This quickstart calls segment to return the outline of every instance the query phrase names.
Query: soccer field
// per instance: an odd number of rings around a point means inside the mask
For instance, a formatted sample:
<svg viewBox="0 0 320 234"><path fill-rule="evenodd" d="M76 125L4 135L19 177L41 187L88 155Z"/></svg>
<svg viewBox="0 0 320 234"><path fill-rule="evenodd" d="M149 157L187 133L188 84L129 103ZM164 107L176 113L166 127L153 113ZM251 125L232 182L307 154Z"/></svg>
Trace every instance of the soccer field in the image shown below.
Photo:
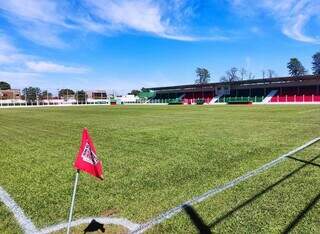
<svg viewBox="0 0 320 234"><path fill-rule="evenodd" d="M136 223L144 223L165 211L209 190L257 168L270 161L315 138L320 136L320 106L316 105L285 106L259 105L255 106L122 106L68 107L5 109L0 110L1 135L0 140L0 186L6 190L39 229L67 220L75 171L72 166L80 144L81 132L84 126L88 128L104 166L105 180L100 181L84 173L80 175L74 218L102 216L122 217ZM299 160L289 159L270 169L236 186L193 206L193 208L214 233L277 233L292 230L297 233L320 233L320 142L293 156ZM148 230L147 233L196 233L197 230L186 214L183 211L170 219ZM8 209L0 201L0 233L22 233ZM126 231L121 227L111 226L110 233L121 233Z"/></svg>

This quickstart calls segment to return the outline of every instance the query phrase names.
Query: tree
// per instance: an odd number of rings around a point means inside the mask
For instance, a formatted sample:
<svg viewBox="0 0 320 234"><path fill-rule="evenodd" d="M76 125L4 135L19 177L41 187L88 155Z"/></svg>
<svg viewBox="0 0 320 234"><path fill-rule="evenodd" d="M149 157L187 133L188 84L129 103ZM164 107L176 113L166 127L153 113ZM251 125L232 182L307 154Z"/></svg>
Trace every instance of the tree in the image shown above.
<svg viewBox="0 0 320 234"><path fill-rule="evenodd" d="M131 95L138 96L140 92L139 90L133 90L129 93L127 94Z"/></svg>
<svg viewBox="0 0 320 234"><path fill-rule="evenodd" d="M312 56L313 62L312 61L312 66L313 74L316 75L320 75L320 52L318 52Z"/></svg>
<svg viewBox="0 0 320 234"><path fill-rule="evenodd" d="M238 69L235 67L231 68L230 70L226 71L226 75L222 77L221 77L220 81L223 82L227 82L231 83L232 82L241 80L242 79L238 76L237 72L238 74Z"/></svg>
<svg viewBox="0 0 320 234"><path fill-rule="evenodd" d="M291 58L287 65L287 67L289 71L289 73L292 77L301 76L305 75L307 72L303 65L301 63L297 58Z"/></svg>
<svg viewBox="0 0 320 234"><path fill-rule="evenodd" d="M195 83L198 84L207 84L210 80L210 76L211 78L209 71L205 68L199 68L199 66L196 70L196 74L198 78L198 79L195 80Z"/></svg>
<svg viewBox="0 0 320 234"><path fill-rule="evenodd" d="M41 97L39 98L43 100L52 99L52 95L53 97L52 93L51 93L46 90L44 90L44 92L43 90L39 96Z"/></svg>
<svg viewBox="0 0 320 234"><path fill-rule="evenodd" d="M40 88L36 87L26 87L28 88L24 88L23 91L22 90L25 99L28 102L32 101L33 102L37 101L39 97L41 92Z"/></svg>
<svg viewBox="0 0 320 234"><path fill-rule="evenodd" d="M65 99L69 98L69 97L74 95L75 94L73 90L69 89L61 89L59 92L59 97L63 97Z"/></svg>
<svg viewBox="0 0 320 234"><path fill-rule="evenodd" d="M248 73L246 69L245 68L241 68L240 73L241 80L247 79L246 78Z"/></svg>
<svg viewBox="0 0 320 234"><path fill-rule="evenodd" d="M255 75L251 72L250 71L247 77L248 80L252 80L255 79Z"/></svg>
<svg viewBox="0 0 320 234"><path fill-rule="evenodd" d="M267 73L268 78L272 78L276 76L276 74L274 70L270 69L269 70L268 68Z"/></svg>
<svg viewBox="0 0 320 234"><path fill-rule="evenodd" d="M84 104L86 102L87 96L86 92L83 90L79 90L81 91L77 91L76 94L76 98L78 102L78 103L82 103Z"/></svg>
<svg viewBox="0 0 320 234"><path fill-rule="evenodd" d="M11 87L9 83L2 81L0 81L0 90L6 90L11 89Z"/></svg>

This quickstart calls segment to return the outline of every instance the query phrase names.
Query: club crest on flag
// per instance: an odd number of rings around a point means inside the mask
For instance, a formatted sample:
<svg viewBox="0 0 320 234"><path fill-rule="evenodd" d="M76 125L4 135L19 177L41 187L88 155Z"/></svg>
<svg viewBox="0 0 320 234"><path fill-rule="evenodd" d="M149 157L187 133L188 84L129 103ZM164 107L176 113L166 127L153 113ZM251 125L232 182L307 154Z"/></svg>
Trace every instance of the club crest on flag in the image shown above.
<svg viewBox="0 0 320 234"><path fill-rule="evenodd" d="M103 172L102 163L99 159L97 155L95 147L89 134L87 129L85 128L83 131L82 135L82 139L80 148L75 161L74 163L74 167L79 170L87 173L98 178L103 179Z"/></svg>
<svg viewBox="0 0 320 234"><path fill-rule="evenodd" d="M93 165L96 165L99 161L95 153L92 151L90 146L88 142L87 142L83 151L81 155L81 156L84 161L89 163Z"/></svg>

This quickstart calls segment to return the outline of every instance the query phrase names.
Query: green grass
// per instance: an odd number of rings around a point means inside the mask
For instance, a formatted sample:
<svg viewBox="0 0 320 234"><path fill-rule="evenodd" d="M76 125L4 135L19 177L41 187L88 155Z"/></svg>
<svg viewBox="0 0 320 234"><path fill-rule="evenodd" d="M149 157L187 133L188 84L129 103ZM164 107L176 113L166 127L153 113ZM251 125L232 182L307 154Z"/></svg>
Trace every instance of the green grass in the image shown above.
<svg viewBox="0 0 320 234"><path fill-rule="evenodd" d="M162 212L210 189L256 168L320 135L320 106L290 106L161 106L77 107L29 109L0 109L1 134L0 141L0 185L8 191L38 227L43 227L66 220L69 207L74 173L72 164L79 147L82 128L87 127L95 143L98 153L104 164L105 180L101 182L83 173L80 176L75 213L75 218L90 216L99 216L111 210L116 211L115 216L127 218L135 222L145 222ZM266 172L193 207L207 224L212 223L252 197L258 196L211 228L212 233L278 233L284 230L320 192L320 168L309 164L258 197L259 193L304 164L293 160L288 160ZM195 233L196 230L184 212L148 231L150 233ZM320 204L316 203L314 207L301 218L293 230L297 233L320 233ZM0 233L19 233L20 231L11 214L0 203ZM320 143L295 156L307 161L320 154ZM320 164L320 157L312 162Z"/></svg>

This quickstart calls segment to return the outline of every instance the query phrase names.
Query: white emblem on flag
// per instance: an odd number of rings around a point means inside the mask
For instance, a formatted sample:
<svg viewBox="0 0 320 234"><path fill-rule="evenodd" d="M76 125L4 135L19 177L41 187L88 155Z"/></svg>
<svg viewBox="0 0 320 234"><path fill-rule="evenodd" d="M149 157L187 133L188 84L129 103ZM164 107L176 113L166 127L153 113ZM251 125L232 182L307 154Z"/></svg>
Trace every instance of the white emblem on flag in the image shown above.
<svg viewBox="0 0 320 234"><path fill-rule="evenodd" d="M84 149L82 154L81 156L83 160L84 161L93 165L96 165L98 162L99 161L96 155L91 149L90 145L87 143L89 142L87 142Z"/></svg>

